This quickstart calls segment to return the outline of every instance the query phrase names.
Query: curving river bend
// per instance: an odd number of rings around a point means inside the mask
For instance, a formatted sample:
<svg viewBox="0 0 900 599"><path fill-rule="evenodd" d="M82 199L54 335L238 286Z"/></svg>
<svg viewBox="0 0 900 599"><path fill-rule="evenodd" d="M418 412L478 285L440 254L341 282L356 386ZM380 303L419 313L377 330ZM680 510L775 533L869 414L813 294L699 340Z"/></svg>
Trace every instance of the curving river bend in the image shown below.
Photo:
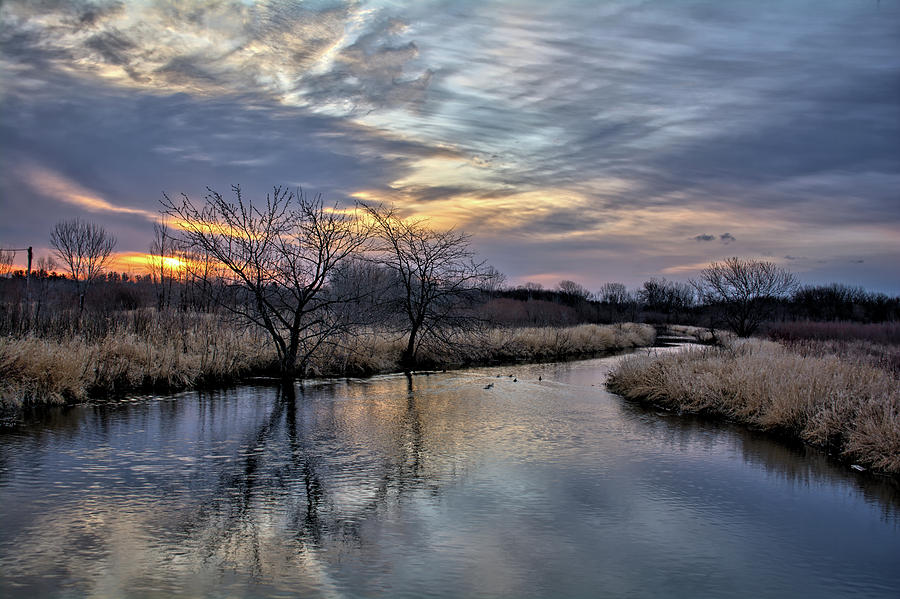
<svg viewBox="0 0 900 599"><path fill-rule="evenodd" d="M595 360L303 384L292 398L262 385L212 393L189 393L51 411L0 433L0 597L612 597L900 597L900 491L896 481L845 470L815 451L789 445L737 427L658 413L625 402L602 387L614 357Z"/></svg>

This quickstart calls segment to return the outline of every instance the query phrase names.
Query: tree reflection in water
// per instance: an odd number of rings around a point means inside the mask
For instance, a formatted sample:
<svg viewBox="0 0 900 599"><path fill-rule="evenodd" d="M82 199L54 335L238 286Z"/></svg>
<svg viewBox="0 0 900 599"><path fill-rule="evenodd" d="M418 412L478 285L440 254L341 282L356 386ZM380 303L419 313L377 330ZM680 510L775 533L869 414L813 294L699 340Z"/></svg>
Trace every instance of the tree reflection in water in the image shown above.
<svg viewBox="0 0 900 599"><path fill-rule="evenodd" d="M871 574L880 567L866 547L875 532L884 537L870 551L883 554L894 546L890 533L900 513L896 481L853 473L817 451L778 442L765 435L729 425L657 412L606 394L600 386L611 361L605 359L580 364L516 366L517 383L499 379L490 370L307 383L285 389L251 386L225 391L121 402L45 412L0 440L0 596L126 595L291 595L318 596L390 594L421 588L422 579L451 596L485 593L517 597L528 589L569 591L571 596L620 586L627 571L631 590L667 582L714 558L728 583L739 576L750 591L761 577L737 568L748 561L747 549L763 545L774 577L788 570L833 562L835 548L811 541L828 526L843 522L842 539L858 530L865 539L842 543L841 565ZM717 538L731 549L711 552L708 539L724 530ZM795 514L822 515L805 530ZM881 531L870 524L880 514L888 525ZM490 589L470 587L477 580L494 584ZM841 576L834 568L813 576ZM789 549L796 542L808 553ZM706 590L715 595L714 577Z"/></svg>
<svg viewBox="0 0 900 599"><path fill-rule="evenodd" d="M426 447L425 428L412 374L405 376L405 399L395 402L398 407L388 419L379 419L375 429L358 426L343 430L346 423L335 411L335 402L322 406L322 394L328 395L329 387L315 388L316 406L307 405L304 388L280 387L268 417L246 436L241 444L240 459L221 471L207 499L195 505L192 512L183 516L182 536L197 540L204 563L244 571L257 580L265 579L290 562L307 573L319 573L315 586L328 586L324 561L352 551L364 554L370 553L369 540L360 529L390 503L401 502L403 497L424 489L432 498L440 495L442 476L429 478L426 473ZM346 447L369 445L366 439L346 437L363 432L388 437L391 450L378 453L348 451ZM284 547L273 547L273 541L285 536L294 540L293 560L285 561ZM353 482L349 503L346 482ZM383 441L377 447L387 449Z"/></svg>

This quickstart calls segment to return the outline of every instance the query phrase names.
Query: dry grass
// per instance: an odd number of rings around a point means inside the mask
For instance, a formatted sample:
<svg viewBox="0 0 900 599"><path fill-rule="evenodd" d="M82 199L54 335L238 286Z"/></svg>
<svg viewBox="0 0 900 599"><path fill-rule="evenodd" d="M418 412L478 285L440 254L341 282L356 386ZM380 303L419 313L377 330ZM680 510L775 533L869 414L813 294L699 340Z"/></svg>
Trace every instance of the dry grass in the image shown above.
<svg viewBox="0 0 900 599"><path fill-rule="evenodd" d="M598 325L588 324L569 327L521 327L504 329L500 328L489 330L474 343L471 355L474 363L560 360L588 356L615 350L652 345L655 340L655 328L649 325L625 323L613 325Z"/></svg>
<svg viewBox="0 0 900 599"><path fill-rule="evenodd" d="M493 328L460 332L440 343L426 343L420 348L417 358L423 365L436 368L444 368L486 364L573 359L622 349L652 345L655 339L655 329L649 325L626 323L614 325L580 325L569 327L531 327ZM406 340L382 331L363 331L338 343L316 356L310 366L310 374L319 375L369 374L397 371Z"/></svg>
<svg viewBox="0 0 900 599"><path fill-rule="evenodd" d="M886 472L900 473L900 381L894 373L863 360L827 354L804 355L770 341L746 340L725 347L693 349L657 357L637 357L626 359L610 376L608 387L627 398L643 400L681 411L715 415L795 437L809 443L836 451L846 459Z"/></svg>
<svg viewBox="0 0 900 599"><path fill-rule="evenodd" d="M793 322L778 322L768 323L763 327L768 336L777 341L786 342L802 340L859 340L871 342L881 345L900 345L900 323L896 322L864 323L836 321L821 322L817 321L797 321Z"/></svg>
<svg viewBox="0 0 900 599"><path fill-rule="evenodd" d="M249 375L272 373L277 360L274 351L260 332L248 331L206 315L177 316L141 316L140 332L127 324L94 338L72 335L47 338L10 336L0 337L0 403L19 404L72 403L92 398L148 390L169 390L229 384ZM625 348L650 345L654 340L654 328L646 325L623 324L607 326L587 325L565 328L492 329L455 335L450 344L423 346L419 356L423 363L437 368L504 362L575 358ZM306 376L367 375L398 370L405 340L385 332L369 330L336 340L320 348L307 365Z"/></svg>
<svg viewBox="0 0 900 599"><path fill-rule="evenodd" d="M800 322L770 323L767 327L768 336L800 354L810 356L836 355L843 358L858 361L863 361L873 366L889 370L900 377L900 323L893 322L877 323L823 322L798 321Z"/></svg>
<svg viewBox="0 0 900 599"><path fill-rule="evenodd" d="M693 339L700 343L717 345L731 343L736 337L731 331L686 325L667 325L667 330L670 334Z"/></svg>
<svg viewBox="0 0 900 599"><path fill-rule="evenodd" d="M113 395L136 390L173 390L208 384L222 384L234 381L244 375L270 367L276 358L258 335L218 325L206 319L192 319L190 326L175 331L161 323L143 336L119 329L91 342L79 337L58 340L32 337L0 337L0 400L12 403L68 403L82 401L92 397Z"/></svg>

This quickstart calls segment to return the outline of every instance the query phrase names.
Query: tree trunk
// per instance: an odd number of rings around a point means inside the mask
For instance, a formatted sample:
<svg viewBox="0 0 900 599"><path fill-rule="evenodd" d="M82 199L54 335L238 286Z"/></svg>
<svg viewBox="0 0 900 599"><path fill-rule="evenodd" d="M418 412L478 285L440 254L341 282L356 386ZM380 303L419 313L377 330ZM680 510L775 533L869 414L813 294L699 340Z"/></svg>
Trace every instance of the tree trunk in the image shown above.
<svg viewBox="0 0 900 599"><path fill-rule="evenodd" d="M405 372L409 372L415 365L415 355L416 339L419 327L419 325L417 324L411 329L406 349L404 351L401 358L401 366Z"/></svg>
<svg viewBox="0 0 900 599"><path fill-rule="evenodd" d="M283 384L292 384L296 377L296 362L299 346L292 343L286 350L280 366L280 375Z"/></svg>

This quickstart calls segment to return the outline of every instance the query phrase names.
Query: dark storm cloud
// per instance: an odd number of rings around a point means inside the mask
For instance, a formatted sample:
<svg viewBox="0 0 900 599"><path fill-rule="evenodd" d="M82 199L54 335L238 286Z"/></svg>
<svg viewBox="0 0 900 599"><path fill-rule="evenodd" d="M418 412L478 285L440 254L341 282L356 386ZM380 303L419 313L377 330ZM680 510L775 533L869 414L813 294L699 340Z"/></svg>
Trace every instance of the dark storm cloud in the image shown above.
<svg viewBox="0 0 900 599"><path fill-rule="evenodd" d="M737 240L736 239L732 234L731 234L727 232L722 234L718 237L723 244L727 245Z"/></svg>
<svg viewBox="0 0 900 599"><path fill-rule="evenodd" d="M694 237L693 238L694 240L702 242L707 242L715 240L717 238L713 235L707 234L702 234Z"/></svg>

